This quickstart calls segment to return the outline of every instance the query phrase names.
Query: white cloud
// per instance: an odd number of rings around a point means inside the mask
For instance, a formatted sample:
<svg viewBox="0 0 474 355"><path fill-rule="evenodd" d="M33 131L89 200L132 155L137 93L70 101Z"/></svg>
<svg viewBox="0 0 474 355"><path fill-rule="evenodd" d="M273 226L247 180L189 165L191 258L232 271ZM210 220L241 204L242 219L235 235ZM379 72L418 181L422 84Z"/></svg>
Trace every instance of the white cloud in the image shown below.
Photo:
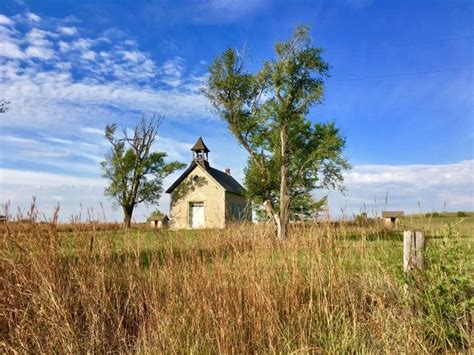
<svg viewBox="0 0 474 355"><path fill-rule="evenodd" d="M0 135L0 140L4 142L8 142L16 144L23 144L21 145L28 144L37 144L37 141L32 139L25 138L9 135L2 135L1 137Z"/></svg>
<svg viewBox="0 0 474 355"><path fill-rule="evenodd" d="M345 209L345 213L350 215L359 212L364 209L373 214L379 213L384 209L399 209L411 212L427 211L448 209L453 211L462 210L474 210L474 160L449 164L431 165L426 164L420 165L404 165L400 166L382 165L363 165L355 166L353 170L345 175L345 181L347 189L346 197L334 192L330 194L331 211L335 214L340 214L341 207ZM385 205L385 198L389 202Z"/></svg>
<svg viewBox="0 0 474 355"><path fill-rule="evenodd" d="M81 177L66 175L51 173L23 170L0 168L0 179L3 185L17 185L31 187L35 187L40 189L46 187L75 186L105 187L105 179Z"/></svg>
<svg viewBox="0 0 474 355"><path fill-rule="evenodd" d="M104 131L105 130L92 127L81 127L81 131L87 133L92 134L99 135L103 136L104 135Z"/></svg>
<svg viewBox="0 0 474 355"><path fill-rule="evenodd" d="M90 39L81 38L73 42L72 43L72 47L79 50L87 50L93 46L94 45L94 41Z"/></svg>
<svg viewBox="0 0 474 355"><path fill-rule="evenodd" d="M46 38L51 37L57 37L54 33L36 28L33 28L27 33L26 38L27 42L28 42L32 45L37 46L48 47L52 45L52 43Z"/></svg>
<svg viewBox="0 0 474 355"><path fill-rule="evenodd" d="M136 63L142 61L146 59L146 56L142 53L138 51L121 51L120 53L122 54L125 59Z"/></svg>
<svg viewBox="0 0 474 355"><path fill-rule="evenodd" d="M74 27L77 36L72 40L60 30L54 33L41 27L38 23L30 23L25 35L20 29L14 28L0 32L0 90L5 97L11 98L11 109L5 116L4 123L6 127L45 127L46 125L66 129L74 123L101 125L119 118L125 114L156 111L167 114L167 119L199 118L211 116L208 103L199 90L202 83L202 77L184 75L185 71L184 58L176 57L166 61L160 67L151 59L149 54L138 49L136 41L122 38L115 40L102 37L93 38L81 37L79 31Z"/></svg>
<svg viewBox="0 0 474 355"><path fill-rule="evenodd" d="M60 27L59 30L62 34L69 36L71 36L76 35L78 31L77 28L73 27L67 27L63 26L65 27Z"/></svg>
<svg viewBox="0 0 474 355"><path fill-rule="evenodd" d="M346 176L346 182L353 185L362 185L375 183L380 184L403 183L410 184L419 188L443 186L462 183L474 183L474 161L463 161L455 164L439 165L409 165L401 166L379 165L360 165Z"/></svg>
<svg viewBox="0 0 474 355"><path fill-rule="evenodd" d="M14 58L22 58L24 55L20 48L19 48L17 44L5 41L0 41L0 57Z"/></svg>
<svg viewBox="0 0 474 355"><path fill-rule="evenodd" d="M42 47L34 46L32 46L27 48L25 52L26 56L35 58L46 59L50 59L54 57L54 52L50 49Z"/></svg>
<svg viewBox="0 0 474 355"><path fill-rule="evenodd" d="M27 19L32 22L40 22L41 20L41 18L37 15L36 14L29 12L31 13L27 13L26 16Z"/></svg>
<svg viewBox="0 0 474 355"><path fill-rule="evenodd" d="M184 73L185 68L184 63L184 59L180 57L175 57L175 58L168 60L160 67L159 72L161 75L161 81L172 87L179 87L182 83L182 77Z"/></svg>
<svg viewBox="0 0 474 355"><path fill-rule="evenodd" d="M140 88L129 84L112 82L108 83L100 83L93 81L85 81L75 82L68 73L62 74L58 73L50 74L41 72L33 73L22 73L20 68L17 72L0 74L13 75L0 82L0 89L6 97L16 98L12 104L12 110L4 115L13 119L5 119L5 125L12 126L43 126L48 123L57 126L65 126L79 121L83 124L97 123L97 117L101 117L103 125L107 121L117 118L120 114L139 111L151 112L149 111L166 112L168 119L202 117L209 116L210 112L207 100L198 92L194 88L175 91L145 87Z"/></svg>
<svg viewBox="0 0 474 355"><path fill-rule="evenodd" d="M2 143L2 161L4 165L19 164L23 166L41 166L43 170L51 170L67 172L74 172L78 176L86 174L90 176L101 176L99 163L103 160L105 149L102 139L98 142L91 139L79 138L72 139L63 137L52 136L48 134L39 133L36 137L26 138L14 135L8 134L0 136L0 140Z"/></svg>
<svg viewBox="0 0 474 355"><path fill-rule="evenodd" d="M12 20L8 17L2 14L0 14L0 25L11 25L15 22Z"/></svg>
<svg viewBox="0 0 474 355"><path fill-rule="evenodd" d="M66 52L70 50L71 48L70 44L64 41L59 41L58 44L60 52Z"/></svg>
<svg viewBox="0 0 474 355"><path fill-rule="evenodd" d="M87 50L82 52L82 58L83 58L87 60L95 60L96 56L96 54L95 52L90 50Z"/></svg>
<svg viewBox="0 0 474 355"><path fill-rule="evenodd" d="M156 142L153 148L158 151L166 151L170 160L175 160L183 162L187 162L190 158L190 149L193 145L193 143L180 141L170 138L161 136L157 136Z"/></svg>

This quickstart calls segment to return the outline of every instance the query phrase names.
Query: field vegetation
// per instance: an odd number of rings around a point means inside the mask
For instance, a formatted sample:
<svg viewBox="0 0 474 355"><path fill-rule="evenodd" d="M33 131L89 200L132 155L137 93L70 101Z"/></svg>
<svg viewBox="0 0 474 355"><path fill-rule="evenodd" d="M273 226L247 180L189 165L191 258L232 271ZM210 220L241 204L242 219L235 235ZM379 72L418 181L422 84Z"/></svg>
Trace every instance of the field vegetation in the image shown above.
<svg viewBox="0 0 474 355"><path fill-rule="evenodd" d="M428 220L410 222L418 227L418 222L428 231L427 272L406 280L402 270L401 231L385 229L377 223L362 224L350 222L290 225L289 240L276 242L271 228L260 225L236 225L225 230L177 231L156 230L145 227L123 230L114 225L91 223L5 223L1 225L0 268L0 349L1 353L89 353L102 352L163 353L254 353L299 352L303 353L394 352L424 353L472 350L473 268L473 236L462 232L467 221L458 220L430 227Z"/></svg>

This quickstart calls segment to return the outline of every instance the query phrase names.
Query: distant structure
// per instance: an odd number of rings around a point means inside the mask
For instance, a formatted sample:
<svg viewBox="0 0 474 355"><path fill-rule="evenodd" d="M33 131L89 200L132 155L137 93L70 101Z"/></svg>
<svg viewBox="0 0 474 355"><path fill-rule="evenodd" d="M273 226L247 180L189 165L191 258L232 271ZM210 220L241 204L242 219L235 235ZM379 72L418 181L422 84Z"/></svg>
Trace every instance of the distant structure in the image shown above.
<svg viewBox="0 0 474 355"><path fill-rule="evenodd" d="M383 211L382 214L382 219L383 219L386 226L391 227L395 226L404 215L404 211Z"/></svg>
<svg viewBox="0 0 474 355"><path fill-rule="evenodd" d="M191 149L193 153L193 160L187 169L165 192L171 194L170 210L171 228L176 229L207 228L223 228L231 222L251 220L251 212L245 195L246 191L231 175L228 168L224 172L211 167L208 161L208 155L210 151L200 136L196 143Z"/></svg>
<svg viewBox="0 0 474 355"><path fill-rule="evenodd" d="M7 221L7 217L4 215L0 215L0 223L5 223Z"/></svg>
<svg viewBox="0 0 474 355"><path fill-rule="evenodd" d="M148 219L151 226L151 227L156 228L167 228L169 225L170 220L168 216L167 215L163 215L161 216L153 216Z"/></svg>

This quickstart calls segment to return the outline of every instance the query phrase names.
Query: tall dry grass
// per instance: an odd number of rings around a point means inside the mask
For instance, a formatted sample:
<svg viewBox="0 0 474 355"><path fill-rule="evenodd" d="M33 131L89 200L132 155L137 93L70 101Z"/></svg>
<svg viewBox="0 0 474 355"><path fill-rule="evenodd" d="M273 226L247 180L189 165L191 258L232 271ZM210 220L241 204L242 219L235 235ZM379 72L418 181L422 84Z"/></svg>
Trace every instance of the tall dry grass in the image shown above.
<svg viewBox="0 0 474 355"><path fill-rule="evenodd" d="M59 228L55 220L43 226L33 223L7 223L1 226L0 269L0 350L5 353L91 353L122 352L145 353L264 353L297 352L305 353L384 352L407 352L411 353L469 349L470 314L464 309L446 320L460 338L450 338L443 329L427 330L427 311L418 305L426 295L421 291L414 296L406 296L401 267L401 243L397 235L381 230L379 226L351 227L342 225L300 226L292 228L290 241L276 243L263 227L236 226L227 230L180 232L147 230L113 231L78 225ZM443 297L432 293L429 305L439 308ZM457 301L465 303L472 295L466 294Z"/></svg>

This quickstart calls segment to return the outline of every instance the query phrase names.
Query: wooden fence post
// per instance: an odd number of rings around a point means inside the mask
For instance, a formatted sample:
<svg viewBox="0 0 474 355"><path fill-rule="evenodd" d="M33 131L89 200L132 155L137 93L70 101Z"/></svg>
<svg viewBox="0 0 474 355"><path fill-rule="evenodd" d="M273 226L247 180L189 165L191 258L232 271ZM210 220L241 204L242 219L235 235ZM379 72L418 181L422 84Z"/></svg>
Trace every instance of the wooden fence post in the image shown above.
<svg viewBox="0 0 474 355"><path fill-rule="evenodd" d="M408 275L414 268L420 271L424 271L425 267L424 254L426 243L424 232L420 231L404 231L403 236L403 258L404 270Z"/></svg>

